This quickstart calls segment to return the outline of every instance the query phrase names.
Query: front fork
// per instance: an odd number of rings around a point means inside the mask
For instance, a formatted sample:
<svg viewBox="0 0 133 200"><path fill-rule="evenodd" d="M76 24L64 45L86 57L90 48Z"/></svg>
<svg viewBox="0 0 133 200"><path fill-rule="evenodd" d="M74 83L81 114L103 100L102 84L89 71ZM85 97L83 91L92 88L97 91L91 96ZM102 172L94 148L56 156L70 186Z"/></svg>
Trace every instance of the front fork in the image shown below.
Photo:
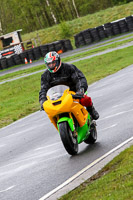
<svg viewBox="0 0 133 200"><path fill-rule="evenodd" d="M59 118L61 119L57 119L57 125L59 131L59 123L66 122L68 122L70 128L73 133L75 129L75 128L73 119L71 113L69 113L69 117L64 117L66 116Z"/></svg>
<svg viewBox="0 0 133 200"><path fill-rule="evenodd" d="M90 129L91 121L90 115L88 112L88 117L85 124L83 125L85 126L80 127L76 127L75 129L74 121L71 113L69 113L69 117L63 117L58 120L57 121L57 126L59 131L59 123L66 122L64 121L68 122L70 128L73 135L73 137L77 138L75 137L77 137L78 143L80 143L86 139L86 137L87 139L90 133Z"/></svg>

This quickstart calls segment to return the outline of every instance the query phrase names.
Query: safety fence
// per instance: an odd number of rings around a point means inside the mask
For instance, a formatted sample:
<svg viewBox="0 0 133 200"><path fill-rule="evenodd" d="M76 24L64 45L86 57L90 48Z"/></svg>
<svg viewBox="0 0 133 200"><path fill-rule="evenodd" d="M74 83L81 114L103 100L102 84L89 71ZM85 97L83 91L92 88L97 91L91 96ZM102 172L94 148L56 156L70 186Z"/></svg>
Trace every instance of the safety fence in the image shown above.
<svg viewBox="0 0 133 200"><path fill-rule="evenodd" d="M0 59L0 70L4 69L9 68L15 65L25 64L25 60L29 61L28 62L40 59L42 57L44 57L47 52L51 51L55 51L59 53L59 54L73 49L73 48L69 39L65 40L62 40L56 41L52 43L50 43L33 48L26 50L19 54L15 54L7 58L4 58Z"/></svg>
<svg viewBox="0 0 133 200"><path fill-rule="evenodd" d="M89 45L95 42L97 42L104 39L105 38L107 38L111 36L114 36L131 31L133 31L133 17L132 15L125 18L121 19L120 19L116 21L110 22L100 26L82 31L74 36L75 40L75 45L77 48L82 46Z"/></svg>

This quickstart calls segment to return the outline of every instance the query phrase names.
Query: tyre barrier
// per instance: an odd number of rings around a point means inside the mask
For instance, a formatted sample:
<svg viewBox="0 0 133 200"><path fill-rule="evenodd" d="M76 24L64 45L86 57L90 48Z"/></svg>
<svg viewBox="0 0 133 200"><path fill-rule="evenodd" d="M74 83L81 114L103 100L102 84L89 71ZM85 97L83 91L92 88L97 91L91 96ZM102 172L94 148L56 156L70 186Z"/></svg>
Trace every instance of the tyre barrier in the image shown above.
<svg viewBox="0 0 133 200"><path fill-rule="evenodd" d="M75 45L77 48L81 46L88 45L92 44L94 42L98 42L100 40L117 35L131 31L133 31L133 17L132 15L125 18L119 20L107 23L105 23L105 24L91 29L87 29L78 33L75 35L74 36L75 41Z"/></svg>
<svg viewBox="0 0 133 200"><path fill-rule="evenodd" d="M125 18L126 20L126 21L129 31L133 31L133 16L129 16Z"/></svg>
<svg viewBox="0 0 133 200"><path fill-rule="evenodd" d="M8 58L4 58L0 59L0 70L8 68L15 65L25 64L25 57L27 60L29 64L30 60L32 61L40 59L40 58L45 56L49 51L55 51L59 53L59 54L73 49L72 44L71 46L71 41L69 39L56 41L55 42L43 45L27 50L26 50L19 54L16 54Z"/></svg>
<svg viewBox="0 0 133 200"><path fill-rule="evenodd" d="M90 29L90 32L92 36L93 41L99 41L100 39L99 33L98 32L96 28L92 28L94 29Z"/></svg>
<svg viewBox="0 0 133 200"><path fill-rule="evenodd" d="M100 39L103 39L107 37L106 33L104 29L104 26L101 25L101 26L96 27L97 31L99 35Z"/></svg>
<svg viewBox="0 0 133 200"><path fill-rule="evenodd" d="M121 20L118 22L120 27L121 33L124 33L129 31L127 24L125 19L124 19L122 20Z"/></svg>
<svg viewBox="0 0 133 200"><path fill-rule="evenodd" d="M104 26L107 37L113 36L114 34L113 30L112 23L108 23L104 24Z"/></svg>
<svg viewBox="0 0 133 200"><path fill-rule="evenodd" d="M62 42L58 41L57 41L53 43L55 51L58 52L59 52L61 49L63 53L65 50L63 45Z"/></svg>
<svg viewBox="0 0 133 200"><path fill-rule="evenodd" d="M8 58L7 61L7 66L8 68L14 66L15 64L13 57L12 56Z"/></svg>
<svg viewBox="0 0 133 200"><path fill-rule="evenodd" d="M0 59L0 70L2 70L1 61Z"/></svg>
<svg viewBox="0 0 133 200"><path fill-rule="evenodd" d="M25 57L28 61L28 58L27 51L25 51L19 54L19 55L22 63L25 64Z"/></svg>
<svg viewBox="0 0 133 200"><path fill-rule="evenodd" d="M78 49L79 46L84 46L85 45L85 41L83 35L83 31L79 33L74 36L75 38L75 45Z"/></svg>
<svg viewBox="0 0 133 200"><path fill-rule="evenodd" d="M41 57L44 57L45 55L48 51L48 45L47 44L45 45L41 45L40 47Z"/></svg>
<svg viewBox="0 0 133 200"><path fill-rule="evenodd" d="M36 47L34 48L33 49L33 55L36 61L37 60L41 58L41 52L40 47Z"/></svg>
<svg viewBox="0 0 133 200"><path fill-rule="evenodd" d="M55 48L53 43L49 43L48 46L48 51L50 52L51 51L55 51Z"/></svg>
<svg viewBox="0 0 133 200"><path fill-rule="evenodd" d="M26 51L27 55L27 57L26 57L28 62L30 62L30 60L34 61L35 59L34 52L33 54L33 49L30 49Z"/></svg>
<svg viewBox="0 0 133 200"><path fill-rule="evenodd" d="M23 62L22 61L19 53L18 55L16 54L12 56L14 60L16 66L17 65L23 64ZM7 59L9 59L8 57Z"/></svg>
<svg viewBox="0 0 133 200"><path fill-rule="evenodd" d="M73 50L72 44L71 43L69 39L62 41L64 46L64 52L71 50Z"/></svg>
<svg viewBox="0 0 133 200"><path fill-rule="evenodd" d="M93 39L91 35L90 29L85 29L87 30L82 31L83 38L85 42L85 44L91 44L93 41Z"/></svg>
<svg viewBox="0 0 133 200"><path fill-rule="evenodd" d="M118 22L113 22L112 25L112 27L114 35L117 35L121 33L120 27Z"/></svg>
<svg viewBox="0 0 133 200"><path fill-rule="evenodd" d="M7 61L7 59L6 58L2 58L0 61L0 63L1 69L5 69L8 68Z"/></svg>

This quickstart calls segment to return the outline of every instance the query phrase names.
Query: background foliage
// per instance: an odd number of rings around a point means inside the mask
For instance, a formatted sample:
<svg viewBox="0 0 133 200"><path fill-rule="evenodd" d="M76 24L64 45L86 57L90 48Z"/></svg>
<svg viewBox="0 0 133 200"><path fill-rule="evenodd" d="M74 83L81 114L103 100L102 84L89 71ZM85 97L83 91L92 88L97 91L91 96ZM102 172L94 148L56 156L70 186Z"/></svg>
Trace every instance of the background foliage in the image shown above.
<svg viewBox="0 0 133 200"><path fill-rule="evenodd" d="M133 0L77 0L20 0L10 0L12 1L6 0L0 0L0 23L2 27L2 29L1 34L5 34L9 32L11 32L18 29L22 29L23 33L27 33L53 26L53 25L58 24L63 21L69 21L73 19L93 13L97 12L97 11L105 9L109 7L114 7L112 6L128 3L132 1Z"/></svg>

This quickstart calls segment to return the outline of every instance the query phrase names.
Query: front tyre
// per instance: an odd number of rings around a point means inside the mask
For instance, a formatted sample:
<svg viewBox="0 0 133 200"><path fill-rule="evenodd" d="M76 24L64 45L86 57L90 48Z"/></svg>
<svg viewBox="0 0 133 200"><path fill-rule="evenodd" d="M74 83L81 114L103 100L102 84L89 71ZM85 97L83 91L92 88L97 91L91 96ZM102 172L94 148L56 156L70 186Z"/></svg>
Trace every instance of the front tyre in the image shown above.
<svg viewBox="0 0 133 200"><path fill-rule="evenodd" d="M67 122L61 122L63 123L59 123L59 130L61 139L66 150L70 155L76 155L78 152L78 144L77 137L74 137L72 132Z"/></svg>

